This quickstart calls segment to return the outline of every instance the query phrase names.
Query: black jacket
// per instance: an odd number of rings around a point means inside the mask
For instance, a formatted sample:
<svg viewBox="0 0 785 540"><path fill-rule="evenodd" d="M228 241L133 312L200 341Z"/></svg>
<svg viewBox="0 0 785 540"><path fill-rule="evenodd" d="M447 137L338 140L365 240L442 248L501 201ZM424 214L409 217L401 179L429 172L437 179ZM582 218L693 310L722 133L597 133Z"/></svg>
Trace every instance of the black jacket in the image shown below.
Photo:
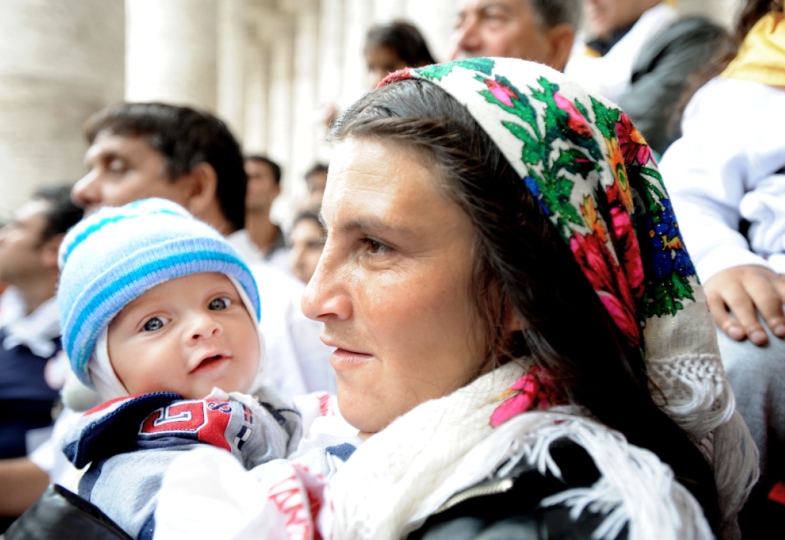
<svg viewBox="0 0 785 540"><path fill-rule="evenodd" d="M563 505L543 507L540 503L544 498L572 488L592 486L599 478L599 473L593 461L583 448L572 442L551 446L551 456L562 471L562 480L548 473L544 475L523 461L514 466L508 473L492 478L455 495L436 513L428 518L421 528L409 535L408 540L498 540L507 539L538 540L568 540L589 539L604 519L603 515L586 510L574 520L569 514L570 509ZM628 537L626 528L616 537L620 540Z"/></svg>

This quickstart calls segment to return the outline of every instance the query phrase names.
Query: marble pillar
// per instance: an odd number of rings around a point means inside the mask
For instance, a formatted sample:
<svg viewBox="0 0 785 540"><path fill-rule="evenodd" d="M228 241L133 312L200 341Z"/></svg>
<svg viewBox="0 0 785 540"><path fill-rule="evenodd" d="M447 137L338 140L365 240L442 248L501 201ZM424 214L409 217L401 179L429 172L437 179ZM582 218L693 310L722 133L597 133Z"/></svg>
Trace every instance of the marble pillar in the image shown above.
<svg viewBox="0 0 785 540"><path fill-rule="evenodd" d="M13 210L26 200L37 186L76 181L84 174L83 156L87 147L81 127L88 116L109 105L123 99L124 77L124 15L123 0L81 0L77 2L64 2L60 0L3 0L0 9L0 218L7 218Z"/></svg>
<svg viewBox="0 0 785 540"><path fill-rule="evenodd" d="M217 68L218 0L126 0L127 38L126 65L126 98L130 101L160 101L193 106L217 112Z"/></svg>

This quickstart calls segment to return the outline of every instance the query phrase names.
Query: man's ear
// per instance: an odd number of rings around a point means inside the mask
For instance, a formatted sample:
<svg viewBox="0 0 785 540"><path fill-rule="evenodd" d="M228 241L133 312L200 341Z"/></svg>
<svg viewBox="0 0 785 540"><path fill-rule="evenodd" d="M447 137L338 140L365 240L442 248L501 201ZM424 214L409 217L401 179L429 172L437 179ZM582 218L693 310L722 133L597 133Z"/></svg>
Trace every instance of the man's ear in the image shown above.
<svg viewBox="0 0 785 540"><path fill-rule="evenodd" d="M197 165L187 174L176 180L184 183L184 191L185 206L188 211L195 216L203 219L217 202L217 175L213 167L205 161Z"/></svg>
<svg viewBox="0 0 785 540"><path fill-rule="evenodd" d="M40 261L43 268L48 269L53 269L57 270L58 266L58 259L59 249L66 233L59 233L44 241L41 246L40 253Z"/></svg>
<svg viewBox="0 0 785 540"><path fill-rule="evenodd" d="M549 64L556 69L563 71L570 56L575 41L576 31L570 24L565 23L561 23L552 27L546 31L546 36L550 46L550 60Z"/></svg>

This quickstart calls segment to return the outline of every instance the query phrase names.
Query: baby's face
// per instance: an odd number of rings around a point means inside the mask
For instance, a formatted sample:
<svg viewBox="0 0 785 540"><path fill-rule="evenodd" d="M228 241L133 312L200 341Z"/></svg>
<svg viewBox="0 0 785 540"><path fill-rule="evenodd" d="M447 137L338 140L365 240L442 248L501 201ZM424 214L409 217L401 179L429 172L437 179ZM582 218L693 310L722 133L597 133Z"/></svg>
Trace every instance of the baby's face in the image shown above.
<svg viewBox="0 0 785 540"><path fill-rule="evenodd" d="M197 273L170 280L149 290L127 305L110 323L108 331L108 349L110 361L118 377L130 394L164 391L175 392L190 400L205 397L215 385L225 391L248 391L258 371L260 356L257 326L242 301L237 289L225 275L218 273Z"/></svg>

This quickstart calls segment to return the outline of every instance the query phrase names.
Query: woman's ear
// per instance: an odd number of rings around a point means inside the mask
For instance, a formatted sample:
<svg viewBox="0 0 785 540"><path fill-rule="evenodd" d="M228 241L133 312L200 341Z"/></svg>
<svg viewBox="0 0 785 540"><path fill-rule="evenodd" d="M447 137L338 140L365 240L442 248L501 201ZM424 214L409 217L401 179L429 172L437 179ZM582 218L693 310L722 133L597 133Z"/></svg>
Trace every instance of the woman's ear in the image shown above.
<svg viewBox="0 0 785 540"><path fill-rule="evenodd" d="M507 299L504 312L505 313L504 322L505 334L509 335L515 332L528 328L528 322L519 315L509 299Z"/></svg>
<svg viewBox="0 0 785 540"><path fill-rule="evenodd" d="M189 212L195 216L203 219L207 215L217 202L217 175L213 167L205 161L195 166L190 172L178 179L178 182L183 182L185 191L185 207Z"/></svg>

